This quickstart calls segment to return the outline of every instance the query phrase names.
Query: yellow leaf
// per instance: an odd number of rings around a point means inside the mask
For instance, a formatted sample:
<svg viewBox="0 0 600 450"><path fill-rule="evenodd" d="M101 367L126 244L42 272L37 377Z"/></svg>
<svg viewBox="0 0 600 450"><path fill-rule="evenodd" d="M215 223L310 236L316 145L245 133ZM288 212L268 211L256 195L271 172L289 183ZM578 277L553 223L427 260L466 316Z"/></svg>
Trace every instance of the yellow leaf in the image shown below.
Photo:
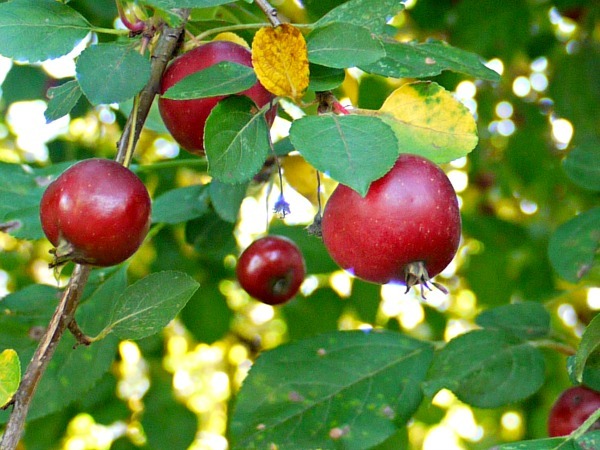
<svg viewBox="0 0 600 450"><path fill-rule="evenodd" d="M11 399L16 392L19 386L21 374L20 363L17 353L11 349L7 349L0 353L0 407L6 405Z"/></svg>
<svg viewBox="0 0 600 450"><path fill-rule="evenodd" d="M307 199L313 204L317 205L318 188L317 184L316 169L305 161L301 155L289 155L282 159L281 163L285 179L292 188ZM333 191L338 183L328 177L321 175L321 192L326 199Z"/></svg>
<svg viewBox="0 0 600 450"><path fill-rule="evenodd" d="M474 149L478 141L476 122L473 116L468 109L441 86L433 82L418 82L405 85L395 90L386 100L378 112L374 113L391 126L398 137L401 153L415 153L425 157L437 163L445 163L464 156Z"/></svg>
<svg viewBox="0 0 600 450"><path fill-rule="evenodd" d="M241 37L238 35L232 32L223 32L218 34L212 39L215 41L219 40L222 41L227 41L235 43L245 47L249 49L250 47L246 41L246 40Z"/></svg>
<svg viewBox="0 0 600 450"><path fill-rule="evenodd" d="M255 71L260 82L266 89L275 95L289 97L295 100L300 100L309 84L309 69L306 42L300 31L290 24L283 24L277 27L264 27L257 32L252 43L252 60Z"/></svg>

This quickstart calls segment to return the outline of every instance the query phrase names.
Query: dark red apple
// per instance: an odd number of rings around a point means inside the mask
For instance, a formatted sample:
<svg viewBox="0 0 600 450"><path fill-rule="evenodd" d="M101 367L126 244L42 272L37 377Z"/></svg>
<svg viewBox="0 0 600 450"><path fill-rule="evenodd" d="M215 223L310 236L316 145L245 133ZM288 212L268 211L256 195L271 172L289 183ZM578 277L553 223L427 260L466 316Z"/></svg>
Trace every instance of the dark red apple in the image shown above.
<svg viewBox="0 0 600 450"><path fill-rule="evenodd" d="M151 201L145 186L133 172L115 161L100 159L88 159L73 165L48 186L41 199L40 217L43 230L49 240L56 248L54 266L70 261L97 266L110 266L118 264L133 255L145 238L150 224Z"/></svg>
<svg viewBox="0 0 600 450"><path fill-rule="evenodd" d="M206 120L213 108L224 96L184 100L174 100L160 97L158 101L159 111L167 129L182 148L196 154L204 155L204 129ZM251 53L249 49L233 42L225 41L213 41L202 45L176 58L168 67L162 77L160 88L160 95L164 94L169 88L185 77L223 61L229 61L252 67ZM249 89L240 93L252 99L259 108L263 107L273 99L273 95L268 92L258 81ZM266 114L267 122L272 125L276 112L275 107Z"/></svg>
<svg viewBox="0 0 600 450"><path fill-rule="evenodd" d="M267 236L253 242L240 256L236 269L237 279L244 290L261 302L272 305L278 305L286 302L296 295L304 279L306 272L304 258L298 246L288 238L281 236Z"/></svg>

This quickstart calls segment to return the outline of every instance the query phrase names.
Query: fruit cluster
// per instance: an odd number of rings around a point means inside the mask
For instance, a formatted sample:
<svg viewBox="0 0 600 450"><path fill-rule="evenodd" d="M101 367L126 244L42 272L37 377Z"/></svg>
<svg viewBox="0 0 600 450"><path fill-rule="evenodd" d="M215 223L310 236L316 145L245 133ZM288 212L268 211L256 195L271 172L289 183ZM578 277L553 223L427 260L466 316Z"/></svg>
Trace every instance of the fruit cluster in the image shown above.
<svg viewBox="0 0 600 450"><path fill-rule="evenodd" d="M449 180L441 169L426 159L412 154L402 154L388 173L372 184L366 196L362 197L349 187L340 184L328 200L322 218L322 235L325 246L332 257L340 266L357 277L378 284L393 282L405 284L409 288L416 285L429 288L430 278L441 272L452 260L458 248L461 232L461 221L456 195ZM82 264L105 266L118 264L132 255L140 246L148 230L150 217L150 200L144 185L131 171L115 162L93 159L72 166L49 186L42 199L41 218L44 231L56 248L54 266L69 260ZM305 276L305 263L300 249L288 239L277 236L268 236L254 242L240 256L237 268L237 277L241 286L253 297L268 304L282 304L295 296ZM167 128L182 148L200 155L204 155L204 126L210 113L223 96L183 100L173 100L161 96L158 103L160 113ZM196 48L173 60L162 77L160 88L161 95L185 77L223 61L252 66L251 52L245 47L229 41L213 41ZM273 101L273 96L257 81L255 85L240 94L249 96L259 108ZM273 122L276 111L274 107L266 115L269 125Z"/></svg>

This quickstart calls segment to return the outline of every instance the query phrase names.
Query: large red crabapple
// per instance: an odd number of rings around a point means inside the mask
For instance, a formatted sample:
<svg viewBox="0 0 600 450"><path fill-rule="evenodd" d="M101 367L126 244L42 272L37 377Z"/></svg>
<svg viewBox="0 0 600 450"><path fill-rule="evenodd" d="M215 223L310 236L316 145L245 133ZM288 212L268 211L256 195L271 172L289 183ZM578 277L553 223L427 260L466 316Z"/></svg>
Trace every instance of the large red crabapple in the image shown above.
<svg viewBox="0 0 600 450"><path fill-rule="evenodd" d="M146 188L139 178L131 171L115 161L95 158L81 161L70 167L48 186L41 199L40 216L43 231L52 244L56 247L54 266L70 261L78 263L99 266L110 266L118 264L133 255L145 238L150 224L151 201Z"/></svg>
<svg viewBox="0 0 600 450"><path fill-rule="evenodd" d="M441 272L455 256L461 237L461 220L456 194L447 176L437 165L422 157L410 154L401 154L392 169L385 175L372 183L365 197L344 185L338 185L327 202L322 219L322 235L325 246L336 263L357 277L370 282L382 284L393 282L404 284L409 288L415 285L428 286L429 279ZM440 284L434 283L436 287L446 291Z"/></svg>

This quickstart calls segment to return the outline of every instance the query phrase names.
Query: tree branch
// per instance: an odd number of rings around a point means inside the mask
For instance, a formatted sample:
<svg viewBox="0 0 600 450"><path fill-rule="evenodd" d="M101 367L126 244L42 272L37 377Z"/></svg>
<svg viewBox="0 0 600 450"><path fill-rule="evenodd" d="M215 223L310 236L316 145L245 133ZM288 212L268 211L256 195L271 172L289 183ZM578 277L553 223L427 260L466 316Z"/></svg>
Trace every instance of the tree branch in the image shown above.
<svg viewBox="0 0 600 450"><path fill-rule="evenodd" d="M154 99L159 91L162 74L175 51L189 13L189 9L183 9L178 11L184 22L179 28L164 27L154 50L151 60L151 76L145 88L140 92L137 104L137 112L133 110L129 116L122 135L118 143L118 153L115 159L122 164L126 159L127 149L132 133L134 145L138 140Z"/></svg>
<svg viewBox="0 0 600 450"><path fill-rule="evenodd" d="M278 14L276 9L266 0L255 0L255 2L259 7L265 14L272 25L276 27L282 24L281 20L278 18Z"/></svg>
<svg viewBox="0 0 600 450"><path fill-rule="evenodd" d="M25 373L18 390L14 396L13 409L0 443L0 450L14 450L17 446L22 435L29 407L38 384L59 343L62 336L73 320L79 302L91 270L91 266L76 265L68 284L47 328ZM177 10L182 20L182 24L176 28L164 27L152 55L152 71L150 80L140 94L137 111L132 111L123 131L118 147L117 161L123 163L126 155L128 144L136 144L155 96L157 94L161 77L177 46L178 41L187 20L189 13L188 9Z"/></svg>

